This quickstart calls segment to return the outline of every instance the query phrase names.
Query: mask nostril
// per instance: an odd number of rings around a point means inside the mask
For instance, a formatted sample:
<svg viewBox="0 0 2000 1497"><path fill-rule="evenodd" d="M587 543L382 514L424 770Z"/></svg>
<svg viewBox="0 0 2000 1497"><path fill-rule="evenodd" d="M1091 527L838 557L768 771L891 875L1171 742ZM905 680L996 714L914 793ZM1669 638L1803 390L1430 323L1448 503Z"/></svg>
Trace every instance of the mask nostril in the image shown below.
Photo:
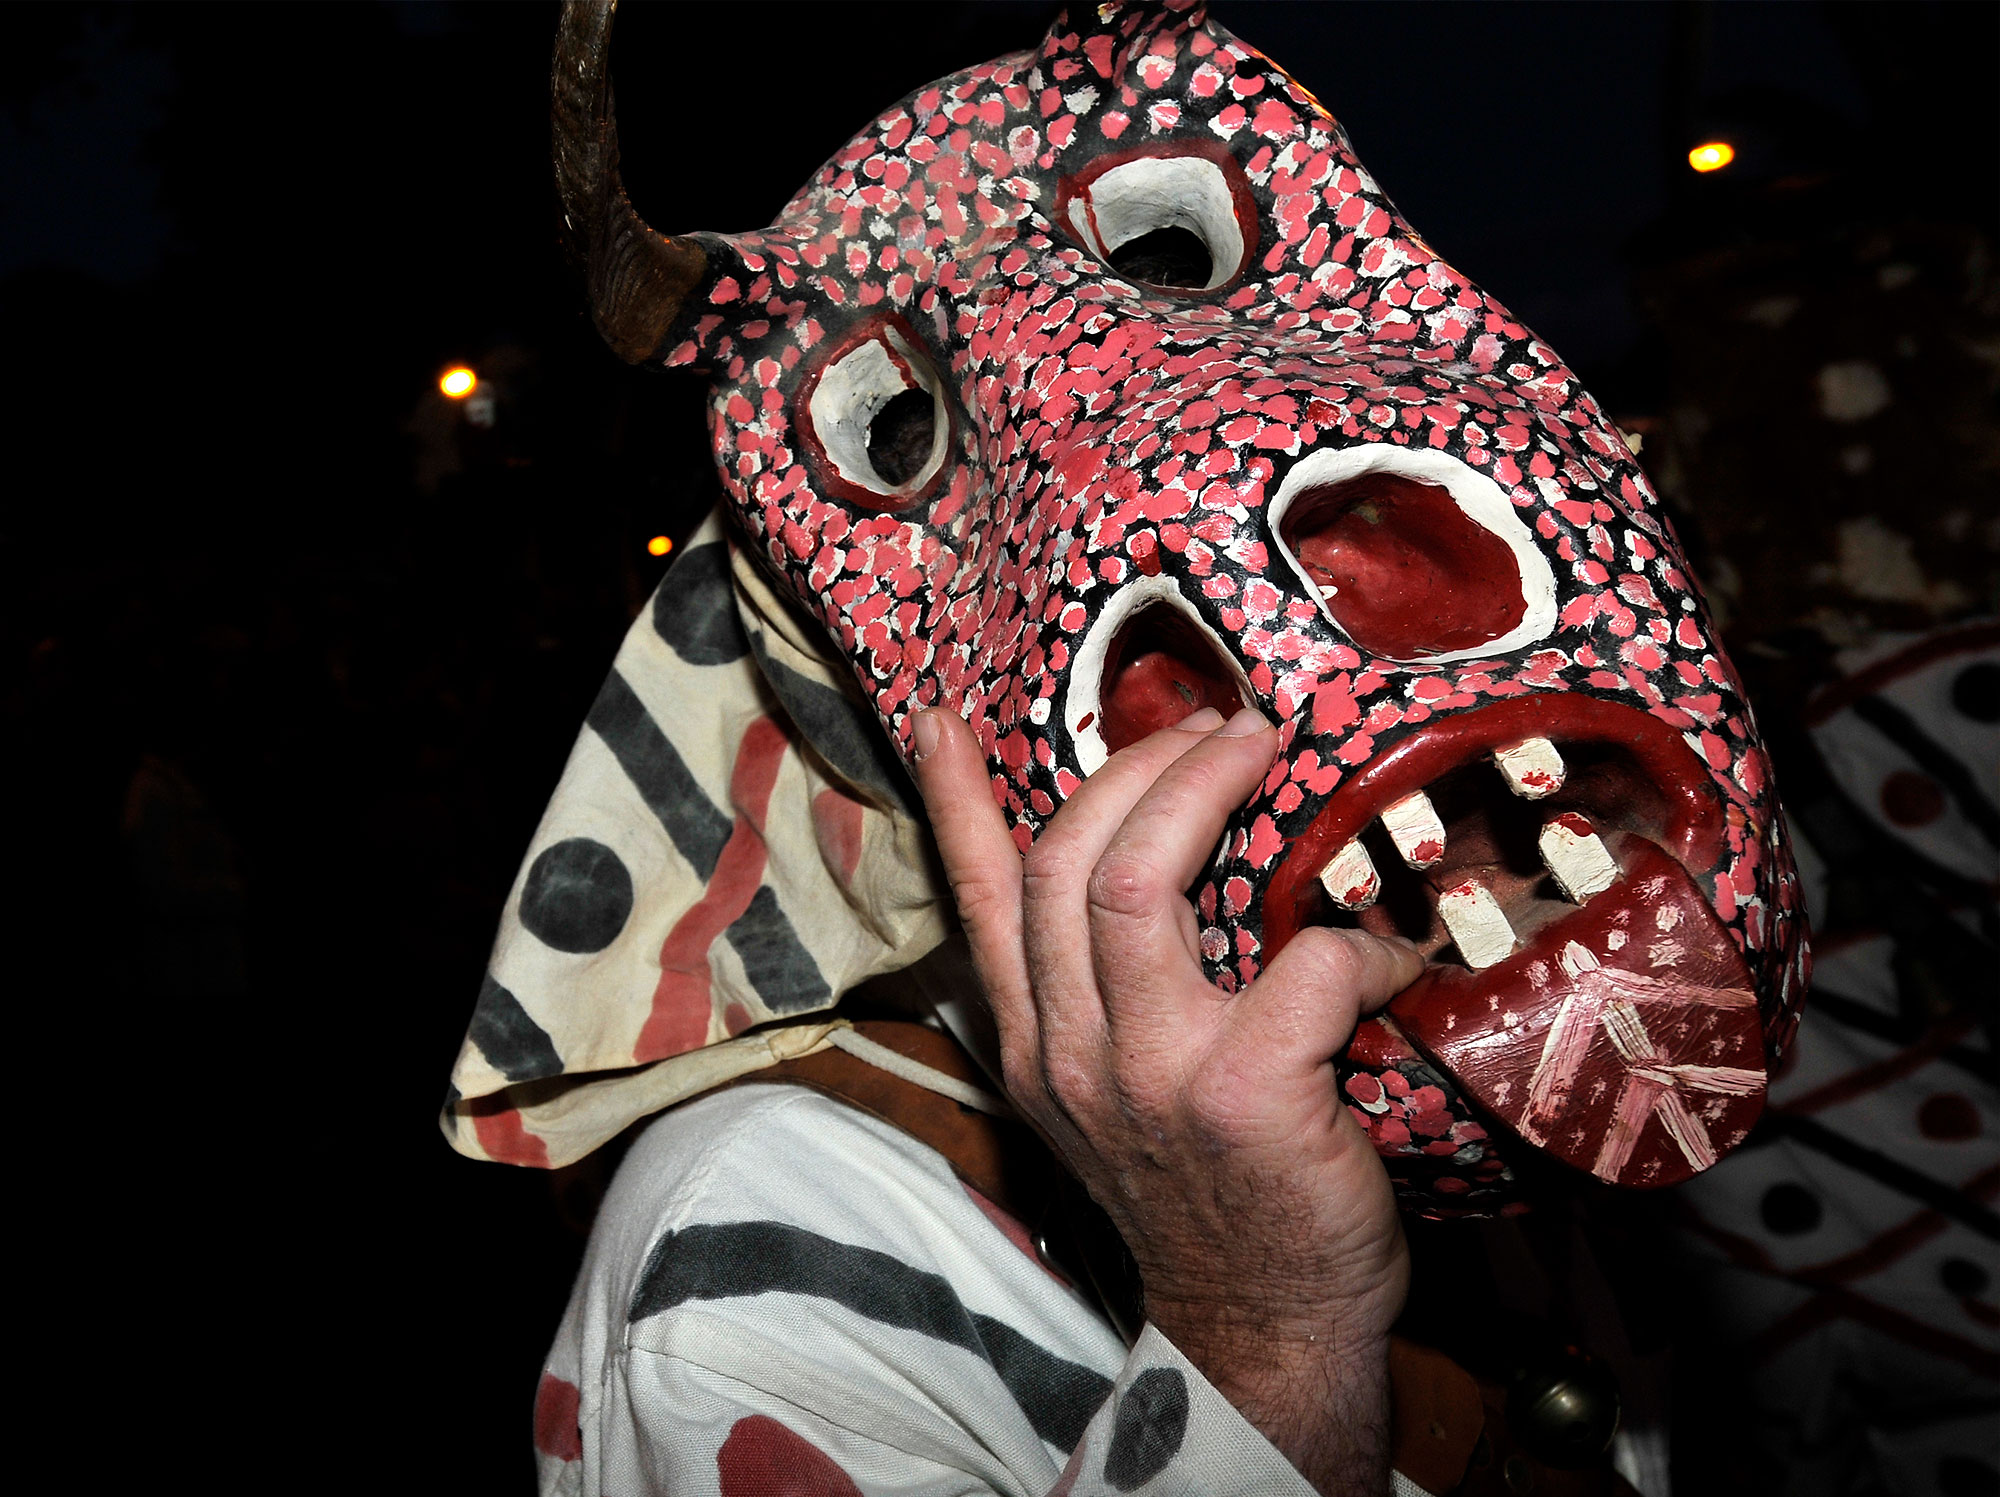
<svg viewBox="0 0 2000 1497"><path fill-rule="evenodd" d="M1208 706L1229 717L1243 704L1233 669L1199 627L1174 608L1156 605L1135 612L1110 642L1099 697L1097 729L1111 754Z"/></svg>
<svg viewBox="0 0 2000 1497"><path fill-rule="evenodd" d="M1380 471L1303 492L1286 508L1279 534L1328 612L1357 646L1388 659L1409 660L1479 648L1520 626L1527 608L1514 549L1501 537L1468 517L1444 487Z"/></svg>

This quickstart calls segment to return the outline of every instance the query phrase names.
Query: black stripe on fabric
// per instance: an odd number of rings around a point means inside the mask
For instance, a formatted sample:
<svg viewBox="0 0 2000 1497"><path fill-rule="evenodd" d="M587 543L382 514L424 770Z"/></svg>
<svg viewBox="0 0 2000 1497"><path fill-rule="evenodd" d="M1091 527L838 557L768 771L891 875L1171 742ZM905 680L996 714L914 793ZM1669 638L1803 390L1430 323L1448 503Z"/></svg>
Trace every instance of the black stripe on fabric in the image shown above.
<svg viewBox="0 0 2000 1497"><path fill-rule="evenodd" d="M1990 1239L2000 1242L2000 1215L1947 1183L1940 1182L1811 1120L1774 1111L1766 1113L1756 1130L1761 1134L1787 1138L1857 1171Z"/></svg>
<svg viewBox="0 0 2000 1497"><path fill-rule="evenodd" d="M1878 696L1867 696L1854 701L1851 710L1898 746L1954 798L1964 818L1978 830L1988 843L2000 848L2000 811L1984 796L1966 766L1930 738L1903 709Z"/></svg>
<svg viewBox="0 0 2000 1497"><path fill-rule="evenodd" d="M732 830L734 822L713 804L624 677L615 668L606 680L585 721L601 737L679 851L703 881L709 879Z"/></svg>
<svg viewBox="0 0 2000 1497"><path fill-rule="evenodd" d="M753 633L749 639L759 668L788 715L811 746L851 783L873 790L914 816L919 814L919 802L911 778L895 754L874 714L851 698L793 671L769 655L760 634Z"/></svg>
<svg viewBox="0 0 2000 1497"><path fill-rule="evenodd" d="M766 1008L777 1015L804 1012L828 1006L833 996L814 958L803 946L771 887L761 884L744 913L724 932L741 960L745 973Z"/></svg>
<svg viewBox="0 0 2000 1497"><path fill-rule="evenodd" d="M1816 1019L1828 1020L1894 1044L1906 1047L1918 1043L1929 1031L1924 1023L1885 1013L1873 1007L1815 984L1810 992L1809 1007ZM1960 1045L1953 1045L1938 1053L1935 1058L1990 1082L2000 1082L2000 1068L1996 1068L1995 1057Z"/></svg>
<svg viewBox="0 0 2000 1497"><path fill-rule="evenodd" d="M562 1070L562 1062L550 1035L526 1012L514 994L488 974L484 979L467 1035L490 1065L511 1083L539 1079L559 1074Z"/></svg>
<svg viewBox="0 0 2000 1497"><path fill-rule="evenodd" d="M686 1302L785 1293L830 1300L868 1319L960 1347L990 1363L1041 1439L1065 1451L1072 1450L1114 1385L1099 1373L1055 1355L998 1320L968 1310L945 1278L871 1249L842 1243L788 1223L754 1221L693 1226L664 1235L649 1255L627 1318L634 1324Z"/></svg>

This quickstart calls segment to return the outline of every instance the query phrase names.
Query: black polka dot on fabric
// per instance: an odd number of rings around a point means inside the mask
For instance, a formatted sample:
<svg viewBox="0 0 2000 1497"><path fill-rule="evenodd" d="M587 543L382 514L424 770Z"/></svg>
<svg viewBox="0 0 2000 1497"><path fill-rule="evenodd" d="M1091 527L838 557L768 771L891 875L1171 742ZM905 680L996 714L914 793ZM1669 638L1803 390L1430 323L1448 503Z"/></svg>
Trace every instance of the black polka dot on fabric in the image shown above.
<svg viewBox="0 0 2000 1497"><path fill-rule="evenodd" d="M651 608L655 631L683 659L698 665L722 665L742 657L750 648L735 606L727 545L715 543L697 547L683 554L656 591Z"/></svg>
<svg viewBox="0 0 2000 1497"><path fill-rule="evenodd" d="M2000 1497L2000 1472L1994 1465L1971 1456L1951 1455L1940 1458L1936 1470L1937 1489L1943 1497Z"/></svg>
<svg viewBox="0 0 2000 1497"><path fill-rule="evenodd" d="M1990 1276L1987 1270L1971 1260L1960 1258L1951 1258L1944 1261L1939 1268L1940 1283L1948 1293L1960 1297L1975 1297L1984 1292L1990 1282Z"/></svg>
<svg viewBox="0 0 2000 1497"><path fill-rule="evenodd" d="M1779 1236L1801 1235L1817 1228L1822 1220L1823 1210L1817 1198L1802 1186L1788 1181L1769 1187L1760 1201L1760 1216L1767 1230Z"/></svg>
<svg viewBox="0 0 2000 1497"><path fill-rule="evenodd" d="M1181 1449L1191 1407L1184 1375L1176 1368L1154 1367L1141 1372L1126 1388L1116 1408L1104 1470L1107 1481L1119 1491L1133 1491L1158 1475Z"/></svg>
<svg viewBox="0 0 2000 1497"><path fill-rule="evenodd" d="M2000 722L2000 664L1980 662L1968 666L1957 674L1953 681L1951 694L1954 707L1967 718L1984 723Z"/></svg>
<svg viewBox="0 0 2000 1497"><path fill-rule="evenodd" d="M630 914L634 897L631 876L614 850L592 839L579 837L552 844L534 859L520 898L519 915L524 928L550 947L573 955L601 951L617 937Z"/></svg>

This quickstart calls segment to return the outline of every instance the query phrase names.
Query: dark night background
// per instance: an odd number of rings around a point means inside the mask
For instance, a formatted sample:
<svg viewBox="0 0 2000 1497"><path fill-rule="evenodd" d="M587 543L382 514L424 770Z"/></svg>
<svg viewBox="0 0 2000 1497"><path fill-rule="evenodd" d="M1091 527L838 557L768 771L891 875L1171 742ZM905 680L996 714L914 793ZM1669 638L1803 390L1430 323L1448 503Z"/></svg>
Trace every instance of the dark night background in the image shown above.
<svg viewBox="0 0 2000 1497"><path fill-rule="evenodd" d="M535 1374L577 1261L590 1185L469 1163L448 1152L433 1122L510 877L621 633L662 570L646 538L689 533L712 500L695 382L628 371L598 345L555 243L545 101L554 5L354 4L339 6L11 6L0 61L0 321L11 371L1 528L9 780L27 833L11 1002L27 1124L15 1230L42 1255L29 1298L53 1295L47 1361L101 1431L158 1464L281 1475L288 1486L464 1490L525 1490ZM1615 416L1640 426L1676 399L1665 330L1636 288L1700 256L1912 215L1994 239L1996 9L1988 5L1283 5L1218 3L1216 15L1316 91L1425 237L1563 351ZM875 109L954 68L1035 42L1054 6L629 6L616 53L628 185L656 226L727 230L759 225ZM462 359L483 373L499 401L487 430L435 393L440 369ZM1719 133L1742 153L1715 181L1687 170L1687 147Z"/></svg>

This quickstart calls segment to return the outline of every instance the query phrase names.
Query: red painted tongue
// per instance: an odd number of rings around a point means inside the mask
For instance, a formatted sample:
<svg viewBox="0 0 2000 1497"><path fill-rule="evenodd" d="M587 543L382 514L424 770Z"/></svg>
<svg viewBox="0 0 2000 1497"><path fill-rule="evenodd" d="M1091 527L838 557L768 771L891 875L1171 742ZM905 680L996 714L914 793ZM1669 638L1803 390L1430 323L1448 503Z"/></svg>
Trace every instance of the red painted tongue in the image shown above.
<svg viewBox="0 0 2000 1497"><path fill-rule="evenodd" d="M1643 838L1618 838L1619 881L1567 917L1526 932L1516 953L1483 970L1433 964L1388 1010L1419 1049L1449 1072L1467 1096L1536 1146L1613 1184L1646 1187L1674 1184L1706 1168L1743 1140L1762 1109L1766 1080L1753 977L1695 882L1674 859Z"/></svg>

